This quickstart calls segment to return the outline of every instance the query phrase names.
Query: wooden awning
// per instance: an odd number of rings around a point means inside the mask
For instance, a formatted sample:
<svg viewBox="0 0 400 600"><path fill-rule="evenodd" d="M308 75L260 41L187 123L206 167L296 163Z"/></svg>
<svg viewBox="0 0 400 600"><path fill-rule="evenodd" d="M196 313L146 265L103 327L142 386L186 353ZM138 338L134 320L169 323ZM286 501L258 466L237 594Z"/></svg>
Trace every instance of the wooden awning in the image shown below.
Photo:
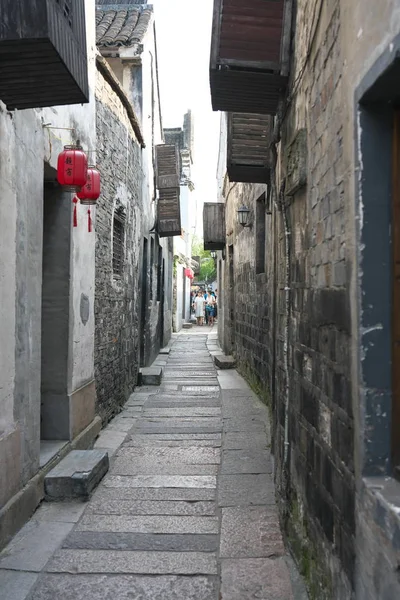
<svg viewBox="0 0 400 600"><path fill-rule="evenodd" d="M9 110L83 103L89 102L88 70L86 44L85 5L84 0L35 0L2 0L0 14L0 97Z"/></svg>
<svg viewBox="0 0 400 600"><path fill-rule="evenodd" d="M287 83L288 71L292 0L249 0L245 3L240 0L214 0L214 9L210 67L210 83L213 109L234 112L275 115L280 96Z"/></svg>
<svg viewBox="0 0 400 600"><path fill-rule="evenodd" d="M230 181L235 182L262 183L268 183L270 175L270 148L273 130L273 120L271 116L265 115L241 113L228 113L227 161L227 171Z"/></svg>

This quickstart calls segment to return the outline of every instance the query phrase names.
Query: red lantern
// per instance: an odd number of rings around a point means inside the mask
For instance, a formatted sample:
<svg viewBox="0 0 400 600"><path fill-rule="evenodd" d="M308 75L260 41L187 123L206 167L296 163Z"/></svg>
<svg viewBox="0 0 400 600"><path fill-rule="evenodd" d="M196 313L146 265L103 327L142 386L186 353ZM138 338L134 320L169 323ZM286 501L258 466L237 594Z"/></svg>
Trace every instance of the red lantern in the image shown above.
<svg viewBox="0 0 400 600"><path fill-rule="evenodd" d="M100 195L100 174L98 170L94 167L90 166L87 171L87 179L85 184L82 188L77 194L77 195L80 200L82 205L96 205L96 202Z"/></svg>
<svg viewBox="0 0 400 600"><path fill-rule="evenodd" d="M75 192L85 185L87 178L87 157L80 146L64 146L64 150L59 154L57 166L57 180L66 190Z"/></svg>
<svg viewBox="0 0 400 600"><path fill-rule="evenodd" d="M194 277L194 273L192 269L188 268L186 268L185 271L185 276L192 280Z"/></svg>
<svg viewBox="0 0 400 600"><path fill-rule="evenodd" d="M96 205L97 200L100 195L100 174L98 170L94 167L90 166L87 171L87 179L85 184L82 188L77 194L77 196L80 200L80 204L88 206L88 232L92 232L92 223L90 207L92 205Z"/></svg>

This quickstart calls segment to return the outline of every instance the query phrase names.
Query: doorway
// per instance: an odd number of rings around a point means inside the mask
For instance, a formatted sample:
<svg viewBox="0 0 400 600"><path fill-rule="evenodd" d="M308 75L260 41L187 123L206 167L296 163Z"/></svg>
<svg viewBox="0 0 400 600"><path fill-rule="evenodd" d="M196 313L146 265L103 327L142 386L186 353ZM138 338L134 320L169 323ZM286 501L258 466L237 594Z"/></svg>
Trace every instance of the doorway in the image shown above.
<svg viewBox="0 0 400 600"><path fill-rule="evenodd" d="M145 342L146 338L147 305L148 299L148 239L144 237L143 244L142 276L141 297L141 325L140 348L140 364L142 367L145 366L145 356L146 346Z"/></svg>
<svg viewBox="0 0 400 600"><path fill-rule="evenodd" d="M235 351L235 295L234 291L235 287L234 282L234 246L229 244L228 249L228 265L229 287L228 297L229 303L228 305L229 311L230 343L231 351L232 355Z"/></svg>
<svg viewBox="0 0 400 600"><path fill-rule="evenodd" d="M68 389L69 345L70 261L71 239L71 194L63 191L60 186L52 181L45 181L44 186L43 221L42 295L41 328L41 452L40 461L42 465L49 461L70 438L70 418Z"/></svg>
<svg viewBox="0 0 400 600"><path fill-rule="evenodd" d="M400 479L400 307L400 188L400 110L398 107L394 112L393 143L393 183L392 206L392 221L391 225L392 233L392 432L391 439L392 443L391 454L391 459L394 475Z"/></svg>
<svg viewBox="0 0 400 600"><path fill-rule="evenodd" d="M187 280L185 272L185 268L183 268L182 271L182 278L183 282L182 287L182 295L183 293L182 302L182 319L183 323L186 322L186 306L187 302L186 298L187 294Z"/></svg>
<svg viewBox="0 0 400 600"><path fill-rule="evenodd" d="M160 334L160 345L162 349L164 346L164 341L165 319L165 259L162 258L161 280L161 288L160 292L161 296L160 303L160 324L161 322L160 329L161 329ZM161 256L162 257L162 253Z"/></svg>

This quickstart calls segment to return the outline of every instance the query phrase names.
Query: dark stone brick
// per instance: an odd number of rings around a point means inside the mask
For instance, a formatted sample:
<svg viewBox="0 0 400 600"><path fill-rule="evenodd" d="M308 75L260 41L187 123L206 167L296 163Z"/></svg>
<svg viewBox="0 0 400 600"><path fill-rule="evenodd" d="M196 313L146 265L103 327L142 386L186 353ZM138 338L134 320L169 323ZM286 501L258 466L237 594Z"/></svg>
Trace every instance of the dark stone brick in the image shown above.
<svg viewBox="0 0 400 600"><path fill-rule="evenodd" d="M353 455L354 451L354 437L353 426L343 423L338 417L334 416L332 419L331 430L332 444L341 459L351 471L353 469L354 463L354 459Z"/></svg>
<svg viewBox="0 0 400 600"><path fill-rule="evenodd" d="M318 327L330 325L336 326L339 329L344 331L349 334L350 332L351 318L348 294L347 290L340 290L329 288L318 290L312 290L311 296L314 309L310 313L310 317L314 325Z"/></svg>
<svg viewBox="0 0 400 600"><path fill-rule="evenodd" d="M334 468L329 457L325 454L323 459L322 476L322 483L328 493L332 496L333 494L333 474Z"/></svg>
<svg viewBox="0 0 400 600"><path fill-rule="evenodd" d="M113 550L145 551L206 552L215 552L218 547L218 536L210 534L162 534L140 533L89 532L73 531L66 539L63 543L63 548L76 549Z"/></svg>
<svg viewBox="0 0 400 600"><path fill-rule="evenodd" d="M318 427L319 413L319 403L313 392L303 387L302 389L301 404L301 413L304 417L310 424L316 428Z"/></svg>
<svg viewBox="0 0 400 600"><path fill-rule="evenodd" d="M97 165L102 175L102 192L96 208L96 250L95 254L96 268L95 291L95 367L97 412L105 422L118 413L137 383L140 358L140 338L144 337L144 363L149 362L155 357L160 347L169 340L171 321L168 317L168 305L171 292L167 284L165 291L165 330L161 333L162 321L161 310L162 302L157 302L155 296L149 303L143 332L139 316L141 312L141 283L139 275L141 271L143 237L151 227L148 223L148 211L142 192L142 166L141 149L127 120L120 119L117 111L111 110L107 99L96 97L97 123ZM114 211L120 209L125 216L124 227L125 240L122 271L117 277L113 272L112 255L112 243ZM161 241L154 235L155 253L157 258L159 243L163 248L163 256L167 267L172 264L172 249L170 241ZM157 274L155 265L148 273L149 286L154 288ZM115 95L105 83L104 94Z"/></svg>

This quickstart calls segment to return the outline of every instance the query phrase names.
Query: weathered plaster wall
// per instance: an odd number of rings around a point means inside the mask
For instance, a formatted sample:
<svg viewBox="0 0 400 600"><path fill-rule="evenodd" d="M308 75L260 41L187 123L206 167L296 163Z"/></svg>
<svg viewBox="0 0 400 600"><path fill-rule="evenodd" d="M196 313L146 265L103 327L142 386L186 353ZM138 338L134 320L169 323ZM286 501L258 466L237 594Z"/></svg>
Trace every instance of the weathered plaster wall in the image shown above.
<svg viewBox="0 0 400 600"><path fill-rule="evenodd" d="M182 328L183 323L190 321L190 280L185 277L183 259L188 266L191 256L191 246L192 236L191 232L193 216L193 212L190 205L192 199L192 195L187 185L180 185L180 201L181 215L182 235L173 237L174 258L175 256L177 274L174 280L174 292L175 302L173 316L173 326L175 332L179 332Z"/></svg>
<svg viewBox="0 0 400 600"><path fill-rule="evenodd" d="M2 251L0 255L0 321L6 325L3 330L2 341L0 348L0 379L2 383L0 391L0 431L4 432L11 427L14 421L13 416L13 399L15 368L15 300L16 278L15 268L16 252L16 191L13 183L16 177L15 168L15 158L9 151L9 146L15 145L14 132L11 119L7 118L4 106L0 106L0 178L3 183L3 201L0 205L0 219L4 229L2 237Z"/></svg>
<svg viewBox="0 0 400 600"><path fill-rule="evenodd" d="M1 318L2 343L7 359L1 361L1 413L5 421L3 430L11 431L9 436L0 433L0 463L6 465L6 484L1 486L2 493L0 498L2 505L35 474L39 465L40 421L41 322L43 211L43 192L45 169L56 167L57 156L63 145L79 138L85 149L94 149L95 143L93 88L94 64L94 0L89 0L86 5L88 51L89 57L89 79L91 87L91 104L76 106L60 106L47 109L16 111L8 113L3 104L0 111L1 153L2 186L0 192L1 211L6 210L4 232L0 240L0 255L7 260L0 265L0 278L8 284L1 287ZM94 240L82 232L75 232L74 249L71 258L70 314L72 326L70 344L69 393L93 378L93 317L85 328L80 324L79 311L81 293L88 295L93 312ZM75 422L75 432L87 418L87 414L81 423ZM75 128L73 132L56 128ZM50 124L54 129L43 127Z"/></svg>
<svg viewBox="0 0 400 600"><path fill-rule="evenodd" d="M158 83L156 48L153 24L151 24L143 41L143 51L141 55L141 68L132 67L132 82L136 82L129 94L133 102L141 103L142 129L146 145L142 152L142 190L144 211L143 216L144 235L149 235L149 242L148 246L149 256L148 264L150 268L148 276L148 290L151 286L155 291L157 286L157 267L158 247L161 246L164 263L164 297L157 301L155 292L148 300L145 323L140 334L144 337L144 355L141 362L145 365L150 365L156 357L160 346L168 343L172 329L172 241L168 238L160 238L153 233L156 223L155 155L154 146L163 142L163 134ZM150 237L154 238L154 263L151 269L150 252L151 245Z"/></svg>

